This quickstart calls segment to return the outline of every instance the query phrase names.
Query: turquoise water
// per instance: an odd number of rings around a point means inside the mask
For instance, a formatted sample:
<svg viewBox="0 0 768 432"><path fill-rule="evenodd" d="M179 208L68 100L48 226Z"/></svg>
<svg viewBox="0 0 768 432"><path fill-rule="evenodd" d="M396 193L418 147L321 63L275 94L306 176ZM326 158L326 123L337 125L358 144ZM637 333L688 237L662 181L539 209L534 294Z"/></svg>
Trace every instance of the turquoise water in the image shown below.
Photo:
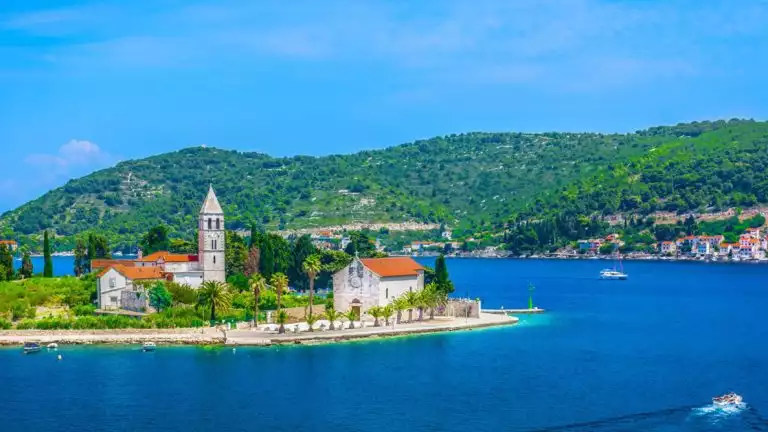
<svg viewBox="0 0 768 432"><path fill-rule="evenodd" d="M721 431L768 430L764 418L768 410L768 325L764 323L768 266L637 262L625 263L630 281L599 281L594 278L605 263L598 261L539 261L452 259L448 266L460 294L483 298L485 307L518 307L527 304L527 281L536 284L535 303L550 310L548 314L524 318L519 326L504 328L317 347L210 349L191 347L162 347L153 353L142 353L134 347L63 347L61 362L54 353L22 355L18 349L0 349L0 430L295 430L400 430ZM709 407L710 397L732 390L745 396L745 407L727 412Z"/></svg>

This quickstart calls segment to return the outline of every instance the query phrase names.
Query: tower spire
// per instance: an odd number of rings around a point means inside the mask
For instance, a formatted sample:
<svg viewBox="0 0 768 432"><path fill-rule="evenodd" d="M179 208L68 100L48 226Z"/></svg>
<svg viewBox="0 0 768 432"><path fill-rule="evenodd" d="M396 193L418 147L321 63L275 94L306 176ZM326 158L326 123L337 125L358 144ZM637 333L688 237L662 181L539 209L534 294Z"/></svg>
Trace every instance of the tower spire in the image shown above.
<svg viewBox="0 0 768 432"><path fill-rule="evenodd" d="M209 186L209 190L205 199L202 207L200 211L201 214L205 213L208 214L222 214L223 211L218 201L215 193L211 183Z"/></svg>

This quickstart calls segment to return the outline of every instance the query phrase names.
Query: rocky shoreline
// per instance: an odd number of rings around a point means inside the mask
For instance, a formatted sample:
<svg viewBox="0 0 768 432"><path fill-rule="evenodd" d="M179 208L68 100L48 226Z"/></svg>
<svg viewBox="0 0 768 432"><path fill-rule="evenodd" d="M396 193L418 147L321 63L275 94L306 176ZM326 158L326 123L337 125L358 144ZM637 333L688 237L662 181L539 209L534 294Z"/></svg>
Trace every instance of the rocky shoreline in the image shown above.
<svg viewBox="0 0 768 432"><path fill-rule="evenodd" d="M65 344L140 344L146 342L153 342L161 344L188 345L208 345L223 344L227 341L224 335L214 329L116 329L112 330L12 330L0 331L0 346L19 345L29 341L38 342L42 344L54 343Z"/></svg>

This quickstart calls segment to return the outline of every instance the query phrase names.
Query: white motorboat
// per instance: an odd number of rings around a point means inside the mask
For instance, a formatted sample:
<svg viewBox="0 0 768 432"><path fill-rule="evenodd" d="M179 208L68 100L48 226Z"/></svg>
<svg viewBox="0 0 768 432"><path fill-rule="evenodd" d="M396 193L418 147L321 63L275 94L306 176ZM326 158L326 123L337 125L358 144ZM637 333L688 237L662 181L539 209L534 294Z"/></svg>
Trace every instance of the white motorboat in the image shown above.
<svg viewBox="0 0 768 432"><path fill-rule="evenodd" d="M144 342L142 346L142 351L146 351L144 352L150 351L154 351L156 348L156 344L153 342Z"/></svg>
<svg viewBox="0 0 768 432"><path fill-rule="evenodd" d="M733 406L741 404L743 400L742 396L739 395L733 392L731 392L722 396L716 397L712 399L714 405L721 407Z"/></svg>
<svg viewBox="0 0 768 432"><path fill-rule="evenodd" d="M49 349L56 349L58 348L58 344L54 342L55 343L49 343L46 347Z"/></svg>

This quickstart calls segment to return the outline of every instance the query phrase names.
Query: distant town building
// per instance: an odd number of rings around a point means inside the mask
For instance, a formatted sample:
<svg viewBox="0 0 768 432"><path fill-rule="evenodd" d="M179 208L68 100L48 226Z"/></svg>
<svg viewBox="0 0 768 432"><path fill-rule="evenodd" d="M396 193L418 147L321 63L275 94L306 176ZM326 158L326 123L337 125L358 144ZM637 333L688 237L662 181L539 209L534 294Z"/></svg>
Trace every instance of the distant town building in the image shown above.
<svg viewBox="0 0 768 432"><path fill-rule="evenodd" d="M659 249L661 254L675 254L677 250L677 247L675 242L671 241L662 241Z"/></svg>
<svg viewBox="0 0 768 432"><path fill-rule="evenodd" d="M92 260L91 265L92 270L101 269L97 281L97 301L100 309L120 309L137 310L141 308L134 299L146 299L146 295L142 297L144 289L133 282L143 280L167 280L197 288L205 281L226 282L224 213L211 186L198 215L198 255L176 254L165 251L159 251L146 256L140 256L134 260Z"/></svg>
<svg viewBox="0 0 768 432"><path fill-rule="evenodd" d="M333 275L334 308L339 311L355 310L359 315L374 306L384 306L407 291L421 291L424 287L424 268L410 257L389 257L387 258L354 259L351 264Z"/></svg>
<svg viewBox="0 0 768 432"><path fill-rule="evenodd" d="M16 241L14 240L0 240L0 246L4 246L3 245L7 247L9 251L13 252L17 250L18 249L18 245Z"/></svg>

